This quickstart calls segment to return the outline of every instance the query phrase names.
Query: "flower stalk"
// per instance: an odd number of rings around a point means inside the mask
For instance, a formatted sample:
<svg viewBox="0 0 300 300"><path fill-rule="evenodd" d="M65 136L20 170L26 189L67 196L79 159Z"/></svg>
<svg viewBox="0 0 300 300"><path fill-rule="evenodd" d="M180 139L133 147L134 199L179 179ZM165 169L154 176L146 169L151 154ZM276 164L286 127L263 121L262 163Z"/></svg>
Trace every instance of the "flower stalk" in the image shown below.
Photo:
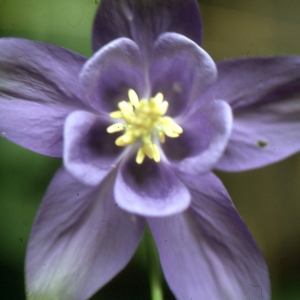
<svg viewBox="0 0 300 300"><path fill-rule="evenodd" d="M154 300L163 300L162 274L161 265L160 267L160 262L156 246L150 231L148 227L145 231L144 238L144 242L146 255L147 263L149 274L149 279L151 295L151 299Z"/></svg>

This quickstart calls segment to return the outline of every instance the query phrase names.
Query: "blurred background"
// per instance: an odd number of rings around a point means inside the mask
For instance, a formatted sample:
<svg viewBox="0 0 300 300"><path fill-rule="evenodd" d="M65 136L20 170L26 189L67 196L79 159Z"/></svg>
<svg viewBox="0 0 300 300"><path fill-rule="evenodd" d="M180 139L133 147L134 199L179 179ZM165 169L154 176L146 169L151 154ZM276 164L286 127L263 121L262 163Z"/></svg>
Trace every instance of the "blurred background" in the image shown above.
<svg viewBox="0 0 300 300"><path fill-rule="evenodd" d="M274 300L300 300L300 155L296 155L281 162L264 168L243 173L227 174L218 172L229 192L236 206L253 235L264 255L270 270ZM300 55L300 0L254 0L250 1L226 0L201 0L199 4L203 20L203 47L216 61L236 57L246 56L250 57L289 54ZM0 138L0 299L6 300L25 299L23 269L25 252L31 227L40 202L47 186L56 170L61 164L61 160L44 157L15 145ZM96 0L53 0L49 1L31 0L0 0L0 37L12 36L47 42L71 49L86 56L91 56L91 38L90 33L94 14L98 4ZM150 295L145 258L145 251L143 243L127 268L91 299L116 300L140 299L150 300ZM165 300L175 299L164 283Z"/></svg>

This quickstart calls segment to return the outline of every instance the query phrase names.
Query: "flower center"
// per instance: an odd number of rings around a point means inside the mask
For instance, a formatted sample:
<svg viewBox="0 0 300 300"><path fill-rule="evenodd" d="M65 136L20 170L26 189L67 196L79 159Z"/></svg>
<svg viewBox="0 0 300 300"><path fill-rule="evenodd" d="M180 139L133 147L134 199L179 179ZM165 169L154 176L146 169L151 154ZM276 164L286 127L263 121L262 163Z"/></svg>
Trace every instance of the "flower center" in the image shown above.
<svg viewBox="0 0 300 300"><path fill-rule="evenodd" d="M160 162L160 151L158 145L159 141L164 144L165 136L173 138L178 137L183 131L181 127L172 120L173 119L165 115L169 105L167 101L165 101L162 93L158 93L155 97L148 99L150 100L144 99L139 100L138 96L133 89L129 89L128 93L129 101L122 101L117 104L120 110L110 113L110 117L114 119L120 119L120 122L113 124L107 128L107 133L113 133L125 130L124 134L117 138L115 142L117 146L127 146L137 142L141 143L136 156L136 163L141 164L147 156L156 162Z"/></svg>

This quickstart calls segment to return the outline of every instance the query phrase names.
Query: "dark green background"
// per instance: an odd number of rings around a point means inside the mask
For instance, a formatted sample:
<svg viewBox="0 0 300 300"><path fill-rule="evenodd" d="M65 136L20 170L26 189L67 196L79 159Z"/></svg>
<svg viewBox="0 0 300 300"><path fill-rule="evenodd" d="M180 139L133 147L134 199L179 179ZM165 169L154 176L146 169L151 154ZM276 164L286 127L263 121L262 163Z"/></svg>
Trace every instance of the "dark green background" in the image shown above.
<svg viewBox="0 0 300 300"><path fill-rule="evenodd" d="M257 170L242 173L230 174L218 173L229 191L234 202L260 247L269 265L272 282L273 299L300 300L300 156L296 155L282 162ZM283 1L267 0L237 1L205 0L199 2L203 20L203 47L216 60L245 56L265 56L283 54L293 54L300 55L300 1L294 0ZM0 299L9 300L24 299L23 268L26 245L34 217L49 181L60 164L60 160L47 158L19 147L0 138ZM90 32L93 18L97 5L94 0L0 0L0 37L15 36L47 42L68 48L87 56L91 55L91 41ZM134 259L127 268L92 299L114 300L119 299L150 299L143 244ZM174 299L165 285L165 299Z"/></svg>

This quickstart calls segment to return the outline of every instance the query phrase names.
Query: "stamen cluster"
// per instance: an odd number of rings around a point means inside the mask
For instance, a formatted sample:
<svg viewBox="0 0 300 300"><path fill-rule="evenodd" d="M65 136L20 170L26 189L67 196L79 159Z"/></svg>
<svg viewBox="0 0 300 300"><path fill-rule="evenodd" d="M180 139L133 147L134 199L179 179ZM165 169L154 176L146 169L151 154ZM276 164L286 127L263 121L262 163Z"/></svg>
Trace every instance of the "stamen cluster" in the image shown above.
<svg viewBox="0 0 300 300"><path fill-rule="evenodd" d="M142 144L138 150L136 157L136 163L141 164L147 156L156 162L160 162L160 151L157 144L159 141L164 144L165 136L173 138L178 137L183 131L181 127L173 121L171 117L164 116L167 111L169 105L167 101L165 101L162 93L158 93L155 97L148 99L150 100L144 99L139 100L138 96L133 89L129 89L128 93L129 101L122 101L117 104L120 110L110 113L110 117L114 119L120 119L120 122L113 124L107 128L107 133L113 133L125 130L125 133L116 139L115 144L122 147L130 145L136 142L140 142Z"/></svg>

